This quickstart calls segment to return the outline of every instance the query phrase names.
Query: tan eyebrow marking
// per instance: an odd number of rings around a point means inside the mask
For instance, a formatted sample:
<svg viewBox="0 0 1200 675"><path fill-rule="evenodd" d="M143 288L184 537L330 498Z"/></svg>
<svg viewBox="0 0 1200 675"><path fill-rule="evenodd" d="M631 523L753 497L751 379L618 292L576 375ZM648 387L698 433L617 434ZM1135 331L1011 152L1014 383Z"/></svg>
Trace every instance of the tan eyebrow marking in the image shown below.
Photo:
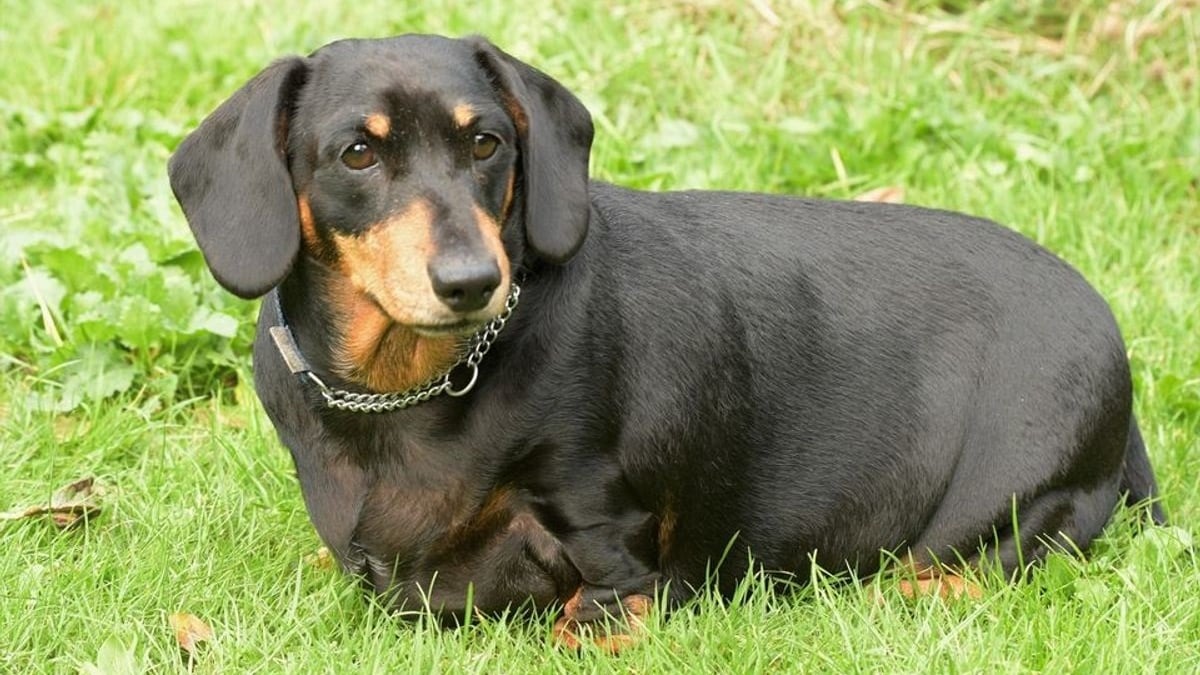
<svg viewBox="0 0 1200 675"><path fill-rule="evenodd" d="M460 128L466 128L476 119L476 110L468 104L464 103L459 103L452 109L452 115L455 122Z"/></svg>
<svg viewBox="0 0 1200 675"><path fill-rule="evenodd" d="M390 120L386 115L379 113L374 113L367 116L364 125L365 128L368 133L378 138L386 138L390 132Z"/></svg>

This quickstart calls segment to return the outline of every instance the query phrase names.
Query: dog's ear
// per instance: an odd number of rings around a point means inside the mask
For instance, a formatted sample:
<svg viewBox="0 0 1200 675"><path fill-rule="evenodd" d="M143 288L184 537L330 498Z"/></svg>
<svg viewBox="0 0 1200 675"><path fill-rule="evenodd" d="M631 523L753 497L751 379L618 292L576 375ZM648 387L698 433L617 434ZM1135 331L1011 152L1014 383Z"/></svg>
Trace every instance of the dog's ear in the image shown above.
<svg viewBox="0 0 1200 675"><path fill-rule="evenodd" d="M171 158L168 167L171 186L214 277L224 288L245 299L264 295L287 274L299 249L300 235L297 205L286 156L288 126L292 105L306 78L308 70L303 59L294 57L277 61L258 74L207 117L195 131L185 138Z"/></svg>
<svg viewBox="0 0 1200 675"><path fill-rule="evenodd" d="M574 255L586 237L590 212L588 193L588 165L593 133L592 117L581 102L563 86L543 73L505 53L483 38L472 38L479 64L489 73L516 125L521 145L526 241L536 254L553 263L563 264Z"/></svg>

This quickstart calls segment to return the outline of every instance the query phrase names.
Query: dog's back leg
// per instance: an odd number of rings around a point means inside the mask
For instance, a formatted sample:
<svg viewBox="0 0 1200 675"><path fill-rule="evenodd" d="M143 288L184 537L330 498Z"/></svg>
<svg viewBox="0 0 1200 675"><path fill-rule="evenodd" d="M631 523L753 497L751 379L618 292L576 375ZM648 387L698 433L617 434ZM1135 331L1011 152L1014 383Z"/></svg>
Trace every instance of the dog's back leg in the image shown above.
<svg viewBox="0 0 1200 675"><path fill-rule="evenodd" d="M1048 490L1014 502L1007 514L996 521L990 534L951 543L945 538L946 531L926 533L910 551L908 566L930 578L957 575L962 568L997 570L1008 579L1016 579L1023 569L1039 561L1052 551L1071 551L1085 549L1104 527L1117 500L1116 484L1116 480L1091 490L1071 487Z"/></svg>

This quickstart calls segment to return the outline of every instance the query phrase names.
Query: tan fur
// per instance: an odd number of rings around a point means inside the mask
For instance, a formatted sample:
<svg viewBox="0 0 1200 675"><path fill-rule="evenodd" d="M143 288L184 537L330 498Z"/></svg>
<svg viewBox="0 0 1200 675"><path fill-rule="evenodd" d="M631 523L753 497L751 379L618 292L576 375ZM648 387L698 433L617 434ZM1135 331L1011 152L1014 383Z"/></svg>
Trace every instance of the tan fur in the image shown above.
<svg viewBox="0 0 1200 675"><path fill-rule="evenodd" d="M503 205L501 211L501 226L508 221L511 215L511 207L513 202L515 186L515 171L510 170L507 178L505 195Z"/></svg>
<svg viewBox="0 0 1200 675"><path fill-rule="evenodd" d="M528 118L524 109L516 98L510 93L506 91L500 91L500 97L518 132L521 137L525 137L528 131Z"/></svg>
<svg viewBox="0 0 1200 675"><path fill-rule="evenodd" d="M624 619L624 624L606 625L584 625L575 618L583 601L583 588L581 587L564 605L563 613L556 621L552 629L553 638L560 645L568 649L577 650L581 648L585 637L590 637L593 644L602 651L611 654L616 654L637 644L641 635L645 630L645 620L649 616L653 602L647 595L635 594L622 598L620 616L611 617L618 620Z"/></svg>
<svg viewBox="0 0 1200 675"><path fill-rule="evenodd" d="M477 114L474 108L468 104L464 103L459 103L453 107L452 114L455 124L461 128L466 128L470 126L475 119Z"/></svg>
<svg viewBox="0 0 1200 675"><path fill-rule="evenodd" d="M898 588L900 594L910 599L932 595L936 595L944 600L956 600L962 598L968 598L972 600L978 600L982 598L983 592L979 586L959 576L951 574L940 574L923 577L919 577L912 580L906 579L899 581Z"/></svg>
<svg viewBox="0 0 1200 675"><path fill-rule="evenodd" d="M429 338L416 333L408 326L431 324L447 318L447 311L434 292L425 267L433 249L431 240L432 210L427 202L419 199L397 216L370 228L360 236L338 235L333 238L339 254L339 264L349 280L349 287L336 293L335 305L341 309L343 330L337 351L335 367L339 375L376 391L402 391L421 384L448 368L456 358L458 340L452 336Z"/></svg>
<svg viewBox="0 0 1200 675"><path fill-rule="evenodd" d="M358 521L364 525L360 535L385 550L395 550L413 546L415 537L427 536L429 532L443 532L453 517L464 508L464 486L460 480L452 483L436 482L421 487L410 485L403 488L393 485L376 484Z"/></svg>
<svg viewBox="0 0 1200 675"><path fill-rule="evenodd" d="M319 259L323 257L323 250L316 229L307 194L302 193L298 196L297 201L303 245L310 254Z"/></svg>
<svg viewBox="0 0 1200 675"><path fill-rule="evenodd" d="M668 504L663 510L659 517L659 523L657 535L658 547L659 551L658 556L660 563L669 558L674 541L676 522L676 514L674 509Z"/></svg>
<svg viewBox="0 0 1200 675"><path fill-rule="evenodd" d="M389 135L391 126L389 117L381 113L372 113L366 117L364 127L368 133L380 139L385 138Z"/></svg>
<svg viewBox="0 0 1200 675"><path fill-rule="evenodd" d="M501 282L489 306L489 312L498 313L508 292L511 276L510 265L500 237L501 226L494 218L478 205L472 205L473 213L477 225L484 240L485 245L495 258L501 270ZM493 311L491 305L500 305Z"/></svg>
<svg viewBox="0 0 1200 675"><path fill-rule="evenodd" d="M335 355L336 374L375 391L402 391L422 384L446 370L456 359L459 339L453 336L426 337L417 333L410 327L450 322L458 318L438 299L428 275L427 266L435 251L432 237L433 209L427 201L418 198L399 214L369 228L360 235L334 235L339 267L350 283L330 294L341 315L342 334ZM501 284L491 302L480 314L495 315L502 310L512 275L495 220L476 205L473 213L486 247L495 256L502 273Z"/></svg>
<svg viewBox="0 0 1200 675"><path fill-rule="evenodd" d="M397 322L406 325L417 325L434 323L446 314L432 287L426 269L434 250L432 239L432 208L426 200L418 199L409 204L402 212L355 235L337 234L332 238L339 254L339 265L353 287L375 301L384 312Z"/></svg>
<svg viewBox="0 0 1200 675"><path fill-rule="evenodd" d="M897 589L903 597L913 599L930 595L935 595L944 600L955 600L963 598L978 600L982 598L983 592L981 587L958 574L952 569L942 566L919 562L910 554L905 554L893 571L901 576L897 584ZM872 592L873 599L878 603L884 602L883 594L877 585Z"/></svg>
<svg viewBox="0 0 1200 675"><path fill-rule="evenodd" d="M394 321L371 298L359 294L350 302L336 367L339 375L374 391L385 392L404 391L420 385L439 375L452 365L457 357L458 340L452 336L440 337L425 337Z"/></svg>
<svg viewBox="0 0 1200 675"><path fill-rule="evenodd" d="M500 533L512 521L515 507L512 488L508 486L500 486L489 493L475 512L468 514L462 514L450 525L448 533L434 549L439 552L448 553L463 548L463 542Z"/></svg>

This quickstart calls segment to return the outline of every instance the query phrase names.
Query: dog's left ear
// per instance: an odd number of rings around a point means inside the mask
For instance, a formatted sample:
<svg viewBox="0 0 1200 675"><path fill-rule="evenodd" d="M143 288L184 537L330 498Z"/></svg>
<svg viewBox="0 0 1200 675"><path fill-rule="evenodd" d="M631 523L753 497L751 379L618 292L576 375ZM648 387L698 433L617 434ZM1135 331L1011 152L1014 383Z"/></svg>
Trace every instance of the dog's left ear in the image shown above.
<svg viewBox="0 0 1200 675"><path fill-rule="evenodd" d="M493 80L517 128L521 149L525 204L524 223L528 244L540 257L556 264L563 264L576 253L586 237L590 212L588 193L588 165L593 134L591 115L578 99L559 83L543 73L503 52L484 38L469 38L476 49L476 59Z"/></svg>

